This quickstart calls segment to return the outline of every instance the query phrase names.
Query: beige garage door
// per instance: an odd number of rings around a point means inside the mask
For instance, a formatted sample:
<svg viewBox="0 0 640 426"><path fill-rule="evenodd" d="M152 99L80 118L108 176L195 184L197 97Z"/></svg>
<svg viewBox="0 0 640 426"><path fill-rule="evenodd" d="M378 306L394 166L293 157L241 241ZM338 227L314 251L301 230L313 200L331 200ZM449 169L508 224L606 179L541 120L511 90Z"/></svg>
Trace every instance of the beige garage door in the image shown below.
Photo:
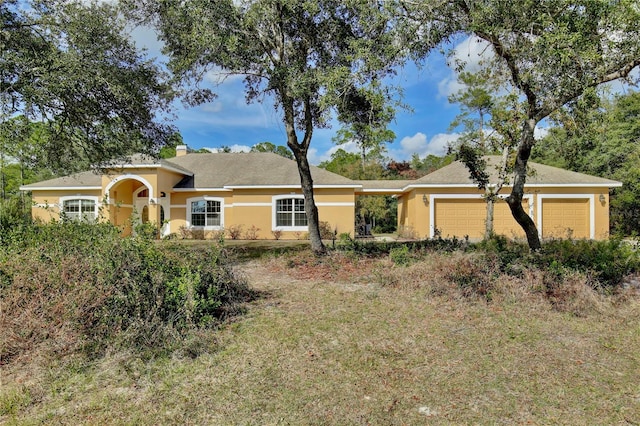
<svg viewBox="0 0 640 426"><path fill-rule="evenodd" d="M525 235L522 228L515 220L508 205L505 201L498 201L495 206L494 213L494 233L497 234L504 235L511 238L523 238ZM528 200L523 200L522 205L525 212L529 213L529 207Z"/></svg>
<svg viewBox="0 0 640 426"><path fill-rule="evenodd" d="M436 228L442 237L463 237L468 235L471 238L479 238L483 237L484 233L486 213L486 202L482 199L445 199L441 200L436 200L434 209L435 213L434 223Z"/></svg>
<svg viewBox="0 0 640 426"><path fill-rule="evenodd" d="M589 225L589 199L542 199L542 236L547 238L551 237L562 238L572 237L573 238L590 238Z"/></svg>
<svg viewBox="0 0 640 426"><path fill-rule="evenodd" d="M482 199L446 199L444 200L436 200L435 209L435 225L443 237L463 237L467 235L471 238L483 238L485 231L486 209L486 201ZM494 233L514 238L524 237L524 232L514 219L506 202L498 200L494 209ZM527 213L529 208L527 200L523 200L523 207Z"/></svg>

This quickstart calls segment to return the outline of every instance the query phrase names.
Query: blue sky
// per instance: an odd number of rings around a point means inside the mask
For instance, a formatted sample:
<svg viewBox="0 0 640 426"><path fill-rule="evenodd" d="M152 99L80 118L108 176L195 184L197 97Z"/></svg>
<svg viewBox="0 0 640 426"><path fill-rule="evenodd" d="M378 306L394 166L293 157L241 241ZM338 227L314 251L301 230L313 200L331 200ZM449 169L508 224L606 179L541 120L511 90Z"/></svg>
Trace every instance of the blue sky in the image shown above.
<svg viewBox="0 0 640 426"><path fill-rule="evenodd" d="M449 103L446 97L459 88L454 72L446 64L446 60L442 55L435 53L419 67L411 64L400 70L391 82L402 87L404 92L401 101L412 109L400 110L391 126L397 138L387 146L387 156L397 161L408 160L416 152L421 158L429 154L442 155L446 152L448 143L456 139L456 134L448 130L449 124L459 112L457 106ZM204 148L215 150L223 146L231 147L233 151L247 151L255 144L266 141L279 145L286 145L286 138L281 116L268 99L262 103L246 104L242 77L232 77L212 88L218 96L213 102L186 109L180 102L176 102L176 119L173 123L179 130L188 146L195 149ZM339 148L356 152L356 147L350 144L338 147L331 140L340 126L335 121L331 128L315 130L309 153L310 163L316 164L329 159L332 153ZM132 34L138 45L147 48L149 56L162 58L160 51L161 46L151 29L135 29ZM456 48L456 55L474 64L484 49L469 39L461 41ZM210 75L210 84L216 83L216 75Z"/></svg>
<svg viewBox="0 0 640 426"><path fill-rule="evenodd" d="M178 118L174 123L179 129L186 144L193 148L216 148L228 146L235 150L247 150L256 143L268 141L278 145L286 145L286 138L281 116L274 108L270 100L260 103L246 105L243 84L240 78L214 88L219 97L210 103L187 109L179 105ZM447 143L456 137L448 129L449 124L458 112L457 108L447 102L446 84L451 75L442 58L434 58L426 63L421 70L412 65L400 71L394 82L401 85L404 90L403 102L411 107L411 111L400 110L395 121L391 127L398 138L387 147L389 157L399 160L409 159L414 152L423 157L427 154L442 155L446 150ZM328 159L333 151L339 148L331 141L340 125L335 121L330 129L315 129L309 154L310 161L315 164ZM355 146L349 144L341 147L347 150L355 150Z"/></svg>

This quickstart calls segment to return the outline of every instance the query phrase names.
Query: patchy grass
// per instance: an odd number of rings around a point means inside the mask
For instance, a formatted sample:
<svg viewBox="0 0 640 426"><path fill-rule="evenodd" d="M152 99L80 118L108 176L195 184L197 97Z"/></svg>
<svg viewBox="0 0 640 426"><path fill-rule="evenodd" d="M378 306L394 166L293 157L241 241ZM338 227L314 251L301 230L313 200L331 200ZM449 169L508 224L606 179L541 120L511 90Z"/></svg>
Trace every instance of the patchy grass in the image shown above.
<svg viewBox="0 0 640 426"><path fill-rule="evenodd" d="M594 291L579 274L572 275L562 290L549 294L542 274L525 270L520 278L501 275L490 265L477 265L471 253L435 254L406 266L397 266L387 257L372 259L337 253L320 260L306 252L249 262L242 266L253 287L266 296L251 304L247 314L216 331L205 349L195 358L181 354L144 361L132 353L112 353L97 362L58 369L54 366L14 366L3 371L0 392L0 422L8 424L296 424L307 425L332 424L595 424L640 423L640 305L637 293L629 292L605 296ZM485 282L481 292L463 277L471 275Z"/></svg>

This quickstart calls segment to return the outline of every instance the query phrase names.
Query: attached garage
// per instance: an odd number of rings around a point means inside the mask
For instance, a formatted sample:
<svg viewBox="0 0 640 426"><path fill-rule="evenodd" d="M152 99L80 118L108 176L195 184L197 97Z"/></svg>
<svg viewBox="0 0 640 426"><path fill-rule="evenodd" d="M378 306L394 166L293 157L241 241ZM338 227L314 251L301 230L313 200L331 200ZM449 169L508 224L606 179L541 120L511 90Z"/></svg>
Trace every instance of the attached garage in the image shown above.
<svg viewBox="0 0 640 426"><path fill-rule="evenodd" d="M609 189L622 186L620 182L565 170L529 161L530 173L527 177L524 192L523 209L533 219L541 238L606 239L609 235ZM431 238L436 236L461 238L465 236L475 239L482 238L485 232L486 204L483 196L484 192L469 176L469 171L463 163L456 161L404 186L397 205L402 206L402 226L410 228L420 237ZM524 238L524 232L514 219L506 202L500 200L495 204L493 229L495 233L510 238ZM498 182L497 167L501 160L499 156L486 156L489 182ZM501 196L508 196L512 188L507 183L500 192Z"/></svg>

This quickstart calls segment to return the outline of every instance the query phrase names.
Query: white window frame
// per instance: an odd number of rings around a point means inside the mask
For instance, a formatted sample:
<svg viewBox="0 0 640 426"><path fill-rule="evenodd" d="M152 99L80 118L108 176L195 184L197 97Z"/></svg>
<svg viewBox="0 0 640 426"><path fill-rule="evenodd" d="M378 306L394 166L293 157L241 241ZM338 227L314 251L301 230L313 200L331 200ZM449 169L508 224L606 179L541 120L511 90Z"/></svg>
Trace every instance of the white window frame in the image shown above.
<svg viewBox="0 0 640 426"><path fill-rule="evenodd" d="M186 207L186 211L187 225L190 229L207 230L220 230L224 229L224 198L220 197L203 196L201 197L195 197L187 199ZM193 225L192 216L192 203L200 201L214 201L220 203L220 225L210 226L197 226ZM205 215L205 224L206 222L206 213Z"/></svg>
<svg viewBox="0 0 640 426"><path fill-rule="evenodd" d="M96 222L98 218L98 210L99 198L96 196L91 196L76 195L72 196L68 196L60 197L59 202L59 210L60 218L64 217L68 217L72 220L85 220L86 216L83 218L81 210L78 215L72 217L68 215L65 211L65 204L70 201L76 201L74 200L85 201L90 201L93 203L94 207L93 217L91 218L91 222Z"/></svg>
<svg viewBox="0 0 640 426"><path fill-rule="evenodd" d="M302 226L277 226L277 207L278 201L287 199L302 200L304 201L304 196L301 194L289 194L283 195L273 196L272 201L272 230L293 231L308 231L308 225ZM292 217L292 224L295 224L295 202L294 204L294 208L291 213ZM306 214L306 210L304 213Z"/></svg>

